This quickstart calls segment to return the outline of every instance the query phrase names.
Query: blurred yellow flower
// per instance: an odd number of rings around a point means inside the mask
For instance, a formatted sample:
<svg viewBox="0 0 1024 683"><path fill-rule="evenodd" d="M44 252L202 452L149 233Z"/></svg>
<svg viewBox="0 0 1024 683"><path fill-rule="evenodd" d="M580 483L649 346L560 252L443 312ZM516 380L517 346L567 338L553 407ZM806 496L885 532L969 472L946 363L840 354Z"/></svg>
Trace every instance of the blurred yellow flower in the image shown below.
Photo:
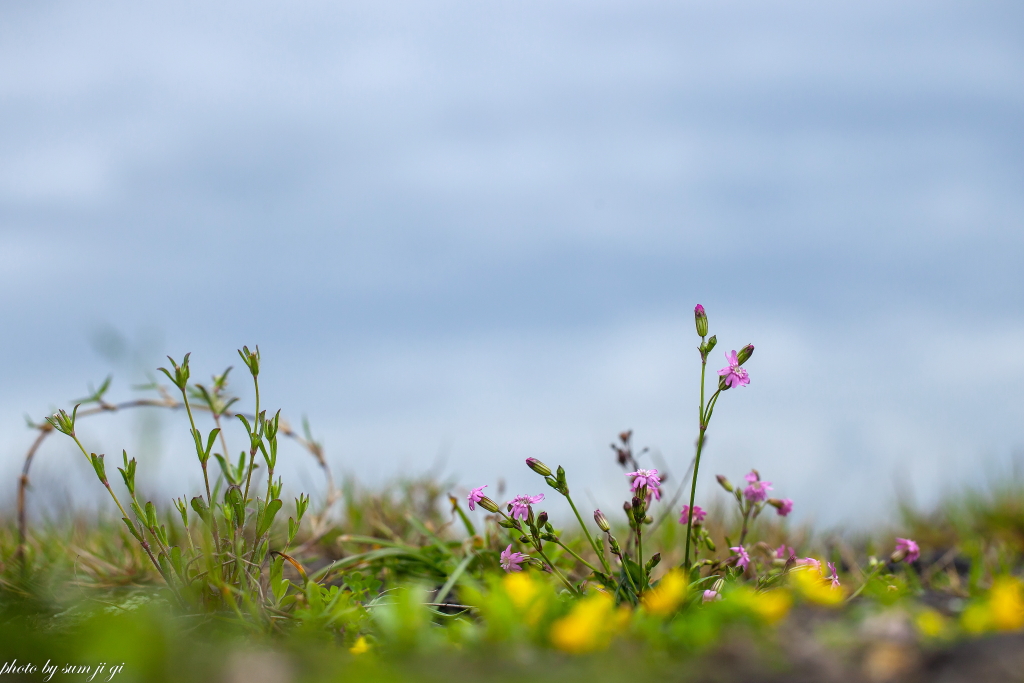
<svg viewBox="0 0 1024 683"><path fill-rule="evenodd" d="M788 592L780 589L754 594L751 604L753 610L769 624L775 624L787 615L792 605L792 598Z"/></svg>
<svg viewBox="0 0 1024 683"><path fill-rule="evenodd" d="M645 593L643 599L643 605L646 610L654 615L665 616L671 614L678 608L685 598L688 590L688 584L683 572L675 569L664 576L655 588Z"/></svg>
<svg viewBox="0 0 1024 683"><path fill-rule="evenodd" d="M1004 576L996 579L990 593L991 616L993 625L997 630L1016 630L1024 627L1024 596L1022 592L1024 585L1021 580L1010 576Z"/></svg>
<svg viewBox="0 0 1024 683"><path fill-rule="evenodd" d="M996 577L986 600L973 604L965 610L961 618L964 629L970 633L976 634L992 630L1012 631L1024 627L1024 584L1021 580L1011 576Z"/></svg>
<svg viewBox="0 0 1024 683"><path fill-rule="evenodd" d="M514 605L519 609L523 609L530 605L537 596L539 592L539 587L536 582L532 579L529 573L523 572L505 574L503 581L503 585L506 592Z"/></svg>
<svg viewBox="0 0 1024 683"><path fill-rule="evenodd" d="M809 565L805 567L799 567L789 572L790 580L802 597L810 601L823 606L836 607L841 605L845 598L845 593L841 587L833 587L828 579L824 578Z"/></svg>
<svg viewBox="0 0 1024 683"><path fill-rule="evenodd" d="M947 619L938 612L931 609L926 609L917 614L915 621L916 626L919 632L925 636L931 638L936 638L941 636L947 632Z"/></svg>
<svg viewBox="0 0 1024 683"><path fill-rule="evenodd" d="M623 607L615 613L614 599L604 593L597 593L581 599L576 603L569 614L553 624L551 631L551 641L558 649L572 653L583 653L601 649L607 646L615 632L621 628L629 617L628 608Z"/></svg>
<svg viewBox="0 0 1024 683"><path fill-rule="evenodd" d="M364 636L360 636L353 645L353 646L349 648L349 652L355 655L359 655L364 653L369 650L369 645Z"/></svg>
<svg viewBox="0 0 1024 683"><path fill-rule="evenodd" d="M544 613L545 603L543 590L546 585L534 579L528 572L508 573L502 580L503 587L513 605L521 612L525 612L525 622L531 625L535 625Z"/></svg>

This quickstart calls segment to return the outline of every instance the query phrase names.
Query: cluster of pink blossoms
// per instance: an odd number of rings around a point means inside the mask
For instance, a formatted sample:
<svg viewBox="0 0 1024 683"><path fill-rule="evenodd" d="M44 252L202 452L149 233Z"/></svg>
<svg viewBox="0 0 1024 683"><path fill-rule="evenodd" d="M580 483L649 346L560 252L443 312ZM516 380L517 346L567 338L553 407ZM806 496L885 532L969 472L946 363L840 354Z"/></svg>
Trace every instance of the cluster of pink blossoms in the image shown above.
<svg viewBox="0 0 1024 683"><path fill-rule="evenodd" d="M744 497L749 501L754 503L766 501L767 497L767 492L772 490L771 482L760 480L759 475L756 471L752 471L744 477L749 484L744 491Z"/></svg>
<svg viewBox="0 0 1024 683"><path fill-rule="evenodd" d="M692 518L693 518L693 525L699 525L703 522L707 515L707 512L703 510L700 506L694 505ZM684 504L681 510L679 521L680 524L688 524L690 506Z"/></svg>
<svg viewBox="0 0 1024 683"><path fill-rule="evenodd" d="M730 547L730 548L738 557L735 565L745 570L752 560L745 548L742 546Z"/></svg>
<svg viewBox="0 0 1024 683"><path fill-rule="evenodd" d="M636 495L642 489L646 489L646 495L648 502L652 497L656 500L660 500L661 496L660 487L660 480L657 469L639 469L634 472L627 473L626 476L633 477L632 484L632 490Z"/></svg>

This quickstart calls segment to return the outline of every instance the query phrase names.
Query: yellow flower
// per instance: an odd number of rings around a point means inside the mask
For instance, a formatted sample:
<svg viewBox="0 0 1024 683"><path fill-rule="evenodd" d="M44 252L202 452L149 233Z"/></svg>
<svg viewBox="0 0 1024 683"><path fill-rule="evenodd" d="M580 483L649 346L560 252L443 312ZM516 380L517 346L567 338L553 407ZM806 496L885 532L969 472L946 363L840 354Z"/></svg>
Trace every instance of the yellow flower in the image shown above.
<svg viewBox="0 0 1024 683"><path fill-rule="evenodd" d="M585 653L606 647L615 631L619 629L628 618L628 608L621 609L615 614L614 601L608 594L600 593L580 599L574 606L569 614L553 624L551 631L551 641L558 649L572 653Z"/></svg>
<svg viewBox="0 0 1024 683"><path fill-rule="evenodd" d="M793 584L801 595L806 599L817 604L832 607L836 607L842 604L845 598L845 593L841 587L832 587L829 580L823 578L815 571L809 566L799 567L789 572Z"/></svg>
<svg viewBox="0 0 1024 683"><path fill-rule="evenodd" d="M643 599L643 605L648 612L661 616L669 615L676 610L685 598L688 590L688 584L684 575L681 571L674 569L664 576L655 588L645 593Z"/></svg>
<svg viewBox="0 0 1024 683"><path fill-rule="evenodd" d="M946 618L936 611L931 609L926 609L918 614L915 619L915 623L919 632L930 638L936 638L945 634L947 630L947 622Z"/></svg>
<svg viewBox="0 0 1024 683"><path fill-rule="evenodd" d="M369 650L369 645L366 640L365 636L360 636L349 650L351 654L358 655L363 654Z"/></svg>
<svg viewBox="0 0 1024 683"><path fill-rule="evenodd" d="M1024 596L1022 596L1022 582L1015 577L1005 576L996 579L990 593L992 620L996 629L1006 631L1019 629L1024 627Z"/></svg>
<svg viewBox="0 0 1024 683"><path fill-rule="evenodd" d="M544 595L542 591L544 585L532 578L528 572L518 572L505 575L502 581L505 592L518 611L526 613L526 622L531 625L536 624L544 613Z"/></svg>
<svg viewBox="0 0 1024 683"><path fill-rule="evenodd" d="M768 624L775 624L786 616L792 605L792 599L789 593L785 591L777 589L761 593L755 595L752 604L754 611L762 617Z"/></svg>
<svg viewBox="0 0 1024 683"><path fill-rule="evenodd" d="M986 600L972 605L965 610L962 616L962 625L967 632L976 634L991 630L1013 631L1024 627L1024 584L1017 578L1010 576L1003 576L995 579L991 590Z"/></svg>
<svg viewBox="0 0 1024 683"><path fill-rule="evenodd" d="M522 609L528 606L539 593L539 587L527 572L508 573L503 579L504 588L513 603L517 608Z"/></svg>

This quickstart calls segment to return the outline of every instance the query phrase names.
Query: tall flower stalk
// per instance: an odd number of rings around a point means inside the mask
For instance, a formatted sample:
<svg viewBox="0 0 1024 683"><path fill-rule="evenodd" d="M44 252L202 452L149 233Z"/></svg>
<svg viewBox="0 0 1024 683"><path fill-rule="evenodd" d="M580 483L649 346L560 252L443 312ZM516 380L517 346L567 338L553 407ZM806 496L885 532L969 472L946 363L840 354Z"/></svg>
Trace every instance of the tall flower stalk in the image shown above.
<svg viewBox="0 0 1024 683"><path fill-rule="evenodd" d="M716 336L707 337L708 329L708 320L704 307L698 303L694 310L696 329L702 341L698 349L701 356L701 371L699 417L699 429L687 517L687 527L684 566L688 571L692 563L690 552L691 536L696 489L701 458L707 430L717 401L722 392L734 387L747 385L750 381L746 371L741 367L752 355L754 348L752 344L748 344L738 352L734 351L726 354L728 365L719 371L718 387L712 396L705 403L706 367L709 354L717 344Z"/></svg>

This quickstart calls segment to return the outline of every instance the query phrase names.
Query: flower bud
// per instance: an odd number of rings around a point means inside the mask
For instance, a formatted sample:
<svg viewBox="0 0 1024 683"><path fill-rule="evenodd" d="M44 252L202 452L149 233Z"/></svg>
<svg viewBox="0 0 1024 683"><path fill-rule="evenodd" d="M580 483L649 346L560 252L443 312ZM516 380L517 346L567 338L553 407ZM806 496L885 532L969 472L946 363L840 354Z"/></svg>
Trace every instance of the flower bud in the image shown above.
<svg viewBox="0 0 1024 683"><path fill-rule="evenodd" d="M546 524L548 520L548 514L546 511L542 511L537 518L537 525L542 526Z"/></svg>
<svg viewBox="0 0 1024 683"><path fill-rule="evenodd" d="M550 476L553 472L544 463L537 459L532 457L526 459L526 463L530 469L544 477Z"/></svg>
<svg viewBox="0 0 1024 683"><path fill-rule="evenodd" d="M487 511L491 513L496 513L499 511L499 507L497 503L488 497L484 496L476 503L481 507Z"/></svg>
<svg viewBox="0 0 1024 683"><path fill-rule="evenodd" d="M655 553L650 559L646 565L646 569L648 573L655 567L660 563L661 559L660 553Z"/></svg>
<svg viewBox="0 0 1024 683"><path fill-rule="evenodd" d="M723 489L730 493L734 491L734 487L724 475L716 475L716 479Z"/></svg>
<svg viewBox="0 0 1024 683"><path fill-rule="evenodd" d="M608 521L604 514L598 509L594 511L594 518L595 522L600 529L604 532L608 532L610 528Z"/></svg>
<svg viewBox="0 0 1024 683"><path fill-rule="evenodd" d="M632 508L631 502L627 501L623 503L623 509L627 514L631 512Z"/></svg>
<svg viewBox="0 0 1024 683"><path fill-rule="evenodd" d="M710 353L717 344L717 337L714 335L712 335L705 344L705 353Z"/></svg>
<svg viewBox="0 0 1024 683"><path fill-rule="evenodd" d="M704 307L698 303L694 310L696 329L699 336L704 337L707 335L708 327L708 322Z"/></svg>
<svg viewBox="0 0 1024 683"><path fill-rule="evenodd" d="M751 357L755 347L751 344L746 344L737 354L737 359L738 365L743 365Z"/></svg>
<svg viewBox="0 0 1024 683"><path fill-rule="evenodd" d="M716 547L710 536L706 536L704 540L706 546L709 551L714 552L716 551Z"/></svg>

